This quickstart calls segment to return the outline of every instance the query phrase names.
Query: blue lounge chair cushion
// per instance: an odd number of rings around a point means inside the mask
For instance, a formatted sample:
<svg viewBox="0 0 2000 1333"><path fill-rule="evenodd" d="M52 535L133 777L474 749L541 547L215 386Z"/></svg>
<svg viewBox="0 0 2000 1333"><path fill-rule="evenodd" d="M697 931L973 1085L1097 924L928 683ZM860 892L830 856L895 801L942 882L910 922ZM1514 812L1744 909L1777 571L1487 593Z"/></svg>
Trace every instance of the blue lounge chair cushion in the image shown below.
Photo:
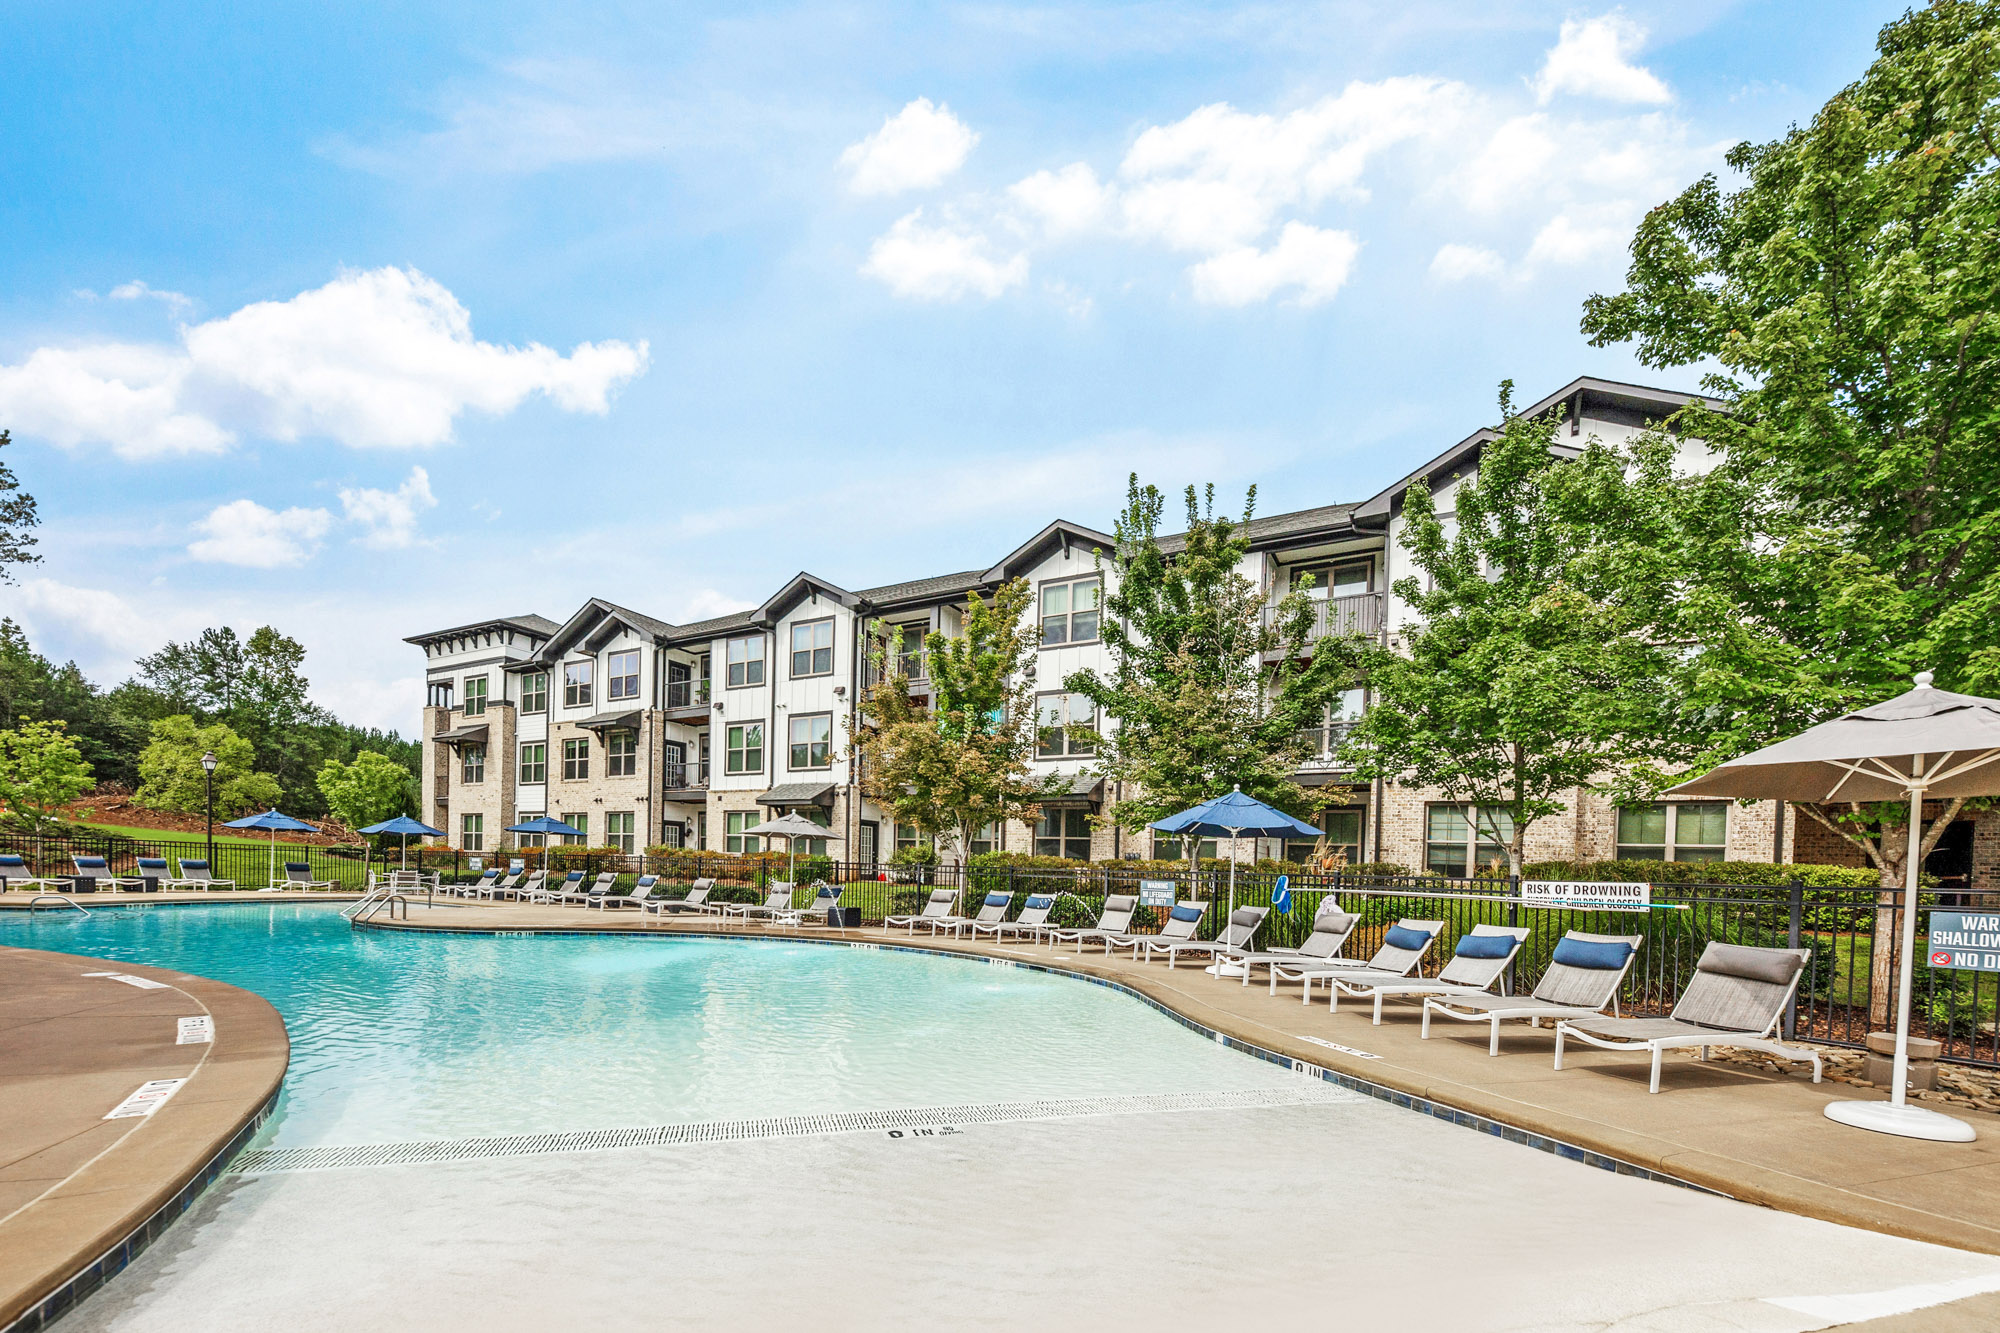
<svg viewBox="0 0 2000 1333"><path fill-rule="evenodd" d="M1511 935L1499 934L1469 934L1460 938L1455 948L1455 956L1473 959L1493 960L1506 958L1513 949L1515 941Z"/></svg>
<svg viewBox="0 0 2000 1333"><path fill-rule="evenodd" d="M1031 909L1040 910L1051 907L1055 901L1052 896L1031 895L1027 900L1026 906Z"/></svg>
<svg viewBox="0 0 2000 1333"><path fill-rule="evenodd" d="M1631 945L1621 941L1587 941L1565 936L1556 946L1551 961L1562 965L1588 969L1607 970L1623 968L1631 953Z"/></svg>
<svg viewBox="0 0 2000 1333"><path fill-rule="evenodd" d="M989 907L1004 906L1011 902L1011 895L1003 892L993 892L985 895L984 905Z"/></svg>
<svg viewBox="0 0 2000 1333"><path fill-rule="evenodd" d="M1191 905L1180 905L1173 908L1171 914L1174 920L1183 922L1198 921L1204 914L1204 908Z"/></svg>
<svg viewBox="0 0 2000 1333"><path fill-rule="evenodd" d="M1428 944L1433 936L1425 932L1400 926L1392 926L1385 933L1385 945L1404 950L1423 950Z"/></svg>

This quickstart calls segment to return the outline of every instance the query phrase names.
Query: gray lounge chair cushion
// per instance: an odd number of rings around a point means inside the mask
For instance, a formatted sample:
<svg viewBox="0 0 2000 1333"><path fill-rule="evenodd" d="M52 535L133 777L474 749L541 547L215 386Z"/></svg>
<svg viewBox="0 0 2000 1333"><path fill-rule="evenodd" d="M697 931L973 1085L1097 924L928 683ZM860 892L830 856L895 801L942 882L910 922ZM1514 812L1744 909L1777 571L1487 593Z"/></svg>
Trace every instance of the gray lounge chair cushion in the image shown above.
<svg viewBox="0 0 2000 1333"><path fill-rule="evenodd" d="M1801 951L1749 947L1711 941L1696 964L1697 971L1787 987L1805 964Z"/></svg>
<svg viewBox="0 0 2000 1333"><path fill-rule="evenodd" d="M1267 909L1251 907L1237 909L1231 914L1228 924L1233 927L1247 927L1254 928L1260 924L1267 913Z"/></svg>

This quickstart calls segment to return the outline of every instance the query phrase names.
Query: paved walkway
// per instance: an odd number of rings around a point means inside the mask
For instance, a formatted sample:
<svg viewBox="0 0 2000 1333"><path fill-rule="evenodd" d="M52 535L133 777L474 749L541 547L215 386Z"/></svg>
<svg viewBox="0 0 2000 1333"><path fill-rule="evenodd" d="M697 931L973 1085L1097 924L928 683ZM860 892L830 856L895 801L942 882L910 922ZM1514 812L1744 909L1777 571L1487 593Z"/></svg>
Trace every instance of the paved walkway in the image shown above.
<svg viewBox="0 0 2000 1333"><path fill-rule="evenodd" d="M238 988L182 973L45 951L0 949L0 1059L5 1095L0 1098L0 1329L12 1324L167 1208L169 1220L184 1189L208 1173L275 1097L289 1060L284 1023L266 1001ZM108 1118L141 1088L174 1080L169 1097L150 1113ZM129 1254L119 1250L73 1292L78 1296L122 1266Z"/></svg>
<svg viewBox="0 0 2000 1333"><path fill-rule="evenodd" d="M1829 1100L1870 1094L1850 1087L1811 1083L1806 1066L1791 1076L1670 1055L1661 1095L1648 1094L1649 1062L1644 1058L1575 1046L1566 1071L1552 1070L1552 1035L1517 1024L1502 1038L1502 1057L1490 1058L1484 1025L1435 1025L1431 1041L1419 1040L1418 1005L1393 1001L1381 1026L1372 1026L1367 1006L1350 1001L1335 1014L1322 1002L1302 1007L1295 985L1271 997L1262 981L1247 987L1200 970L1017 943L990 944L870 929L845 932L845 937L1004 957L1117 980L1201 1024L1283 1054L1752 1202L1824 1220L1991 1254L2000 1254L2000 1117L1967 1112L1981 1134L1973 1144L1947 1145L1868 1134L1825 1120L1821 1110ZM583 908L459 902L415 909L407 922L377 919L373 924L392 929L703 931L824 937L825 930L784 931Z"/></svg>

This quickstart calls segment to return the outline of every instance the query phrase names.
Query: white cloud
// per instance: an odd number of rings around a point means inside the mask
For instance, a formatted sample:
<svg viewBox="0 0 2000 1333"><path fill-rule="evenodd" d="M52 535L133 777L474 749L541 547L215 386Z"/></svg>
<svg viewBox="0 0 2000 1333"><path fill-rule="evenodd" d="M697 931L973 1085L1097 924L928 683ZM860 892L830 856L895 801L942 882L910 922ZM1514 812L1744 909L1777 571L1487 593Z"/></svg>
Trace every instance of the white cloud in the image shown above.
<svg viewBox="0 0 2000 1333"><path fill-rule="evenodd" d="M1088 164L1074 163L1055 171L1041 170L1010 186L1007 193L1012 200L1035 219L1049 237L1059 238L1091 230L1105 220L1112 196Z"/></svg>
<svg viewBox="0 0 2000 1333"><path fill-rule="evenodd" d="M1631 236L1635 218L1616 211L1580 211L1576 214L1566 213L1555 216L1539 230L1530 245L1524 264L1530 268L1552 265L1574 265L1617 255L1624 250Z"/></svg>
<svg viewBox="0 0 2000 1333"><path fill-rule="evenodd" d="M993 257L988 237L949 220L937 226L924 222L922 208L905 215L874 243L860 271L885 283L899 296L928 300L955 300L971 294L993 298L1024 281L1028 271L1028 256L1018 253L1002 261Z"/></svg>
<svg viewBox="0 0 2000 1333"><path fill-rule="evenodd" d="M430 488L427 471L416 465L401 486L394 491L364 488L343 488L338 494L346 519L366 529L357 540L361 545L374 549L403 549L416 545L419 517L438 504Z"/></svg>
<svg viewBox="0 0 2000 1333"><path fill-rule="evenodd" d="M1622 102L1662 104L1672 101L1672 93L1664 83L1648 69L1631 63L1629 58L1642 48L1646 34L1643 28L1617 13L1594 18L1564 20L1557 41L1532 83L1538 103L1546 104L1558 94L1565 93Z"/></svg>
<svg viewBox="0 0 2000 1333"><path fill-rule="evenodd" d="M1440 281L1455 282L1478 278L1493 278L1502 276L1505 271L1505 262L1499 254L1490 249L1449 242L1439 248L1429 267L1430 276Z"/></svg>
<svg viewBox="0 0 2000 1333"><path fill-rule="evenodd" d="M107 295L111 300L128 300L151 299L160 301L177 314L193 304L191 298L179 292L152 288L144 281L135 279L112 288Z"/></svg>
<svg viewBox="0 0 2000 1333"><path fill-rule="evenodd" d="M416 447L449 441L458 416L469 410L502 415L539 392L564 411L603 414L615 389L647 368L648 345L611 341L579 344L567 356L538 343L513 348L474 339L469 313L445 287L415 270L383 268L346 272L326 285L287 300L254 303L220 319L181 328L179 346L102 343L38 348L17 366L0 365L0 412L21 432L70 446L102 442L128 458L222 450L244 433L285 441L316 435L357 447Z"/></svg>
<svg viewBox="0 0 2000 1333"><path fill-rule="evenodd" d="M219 506L194 526L205 535L188 546L189 556L198 561L267 569L301 564L314 553L331 524L331 517L324 509L290 508L279 513L246 498Z"/></svg>
<svg viewBox="0 0 2000 1333"><path fill-rule="evenodd" d="M127 600L111 591L67 585L44 577L23 581L13 600L31 634L38 642L59 627L111 647L140 646L139 651L151 648L152 626Z"/></svg>
<svg viewBox="0 0 2000 1333"><path fill-rule="evenodd" d="M1275 245L1263 251L1251 246L1227 251L1190 268L1195 296L1206 303L1239 306L1265 300L1283 291L1296 290L1295 303L1309 306L1329 301L1346 281L1360 246L1351 232L1322 229L1294 221L1285 224Z"/></svg>
<svg viewBox="0 0 2000 1333"><path fill-rule="evenodd" d="M839 162L850 172L850 189L858 195L891 195L938 185L962 165L980 137L942 105L920 97L886 120L880 128L844 151Z"/></svg>
<svg viewBox="0 0 2000 1333"><path fill-rule="evenodd" d="M1343 91L1281 116L1242 112L1224 103L1202 107L1176 123L1148 128L1138 136L1121 165L1123 217L1131 234L1183 250L1212 253L1245 245L1261 237L1284 210L1318 204L1334 194L1365 197L1359 182L1370 157L1398 142L1441 135L1462 118L1470 93L1463 85L1431 78L1399 77L1372 83L1352 82Z"/></svg>

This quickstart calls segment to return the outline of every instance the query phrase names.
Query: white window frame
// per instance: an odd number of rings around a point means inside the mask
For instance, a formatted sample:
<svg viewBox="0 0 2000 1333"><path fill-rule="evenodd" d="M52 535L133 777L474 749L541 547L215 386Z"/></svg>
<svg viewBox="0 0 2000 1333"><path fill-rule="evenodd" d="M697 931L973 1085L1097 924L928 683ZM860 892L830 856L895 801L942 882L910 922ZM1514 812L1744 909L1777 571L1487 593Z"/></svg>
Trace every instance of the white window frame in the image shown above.
<svg viewBox="0 0 2000 1333"><path fill-rule="evenodd" d="M588 737L570 737L562 739L562 781L584 781L589 779L590 759L590 743Z"/></svg>
<svg viewBox="0 0 2000 1333"><path fill-rule="evenodd" d="M549 672L545 671L521 673L521 701L520 712L525 713L544 713L548 711L549 684Z"/></svg>
<svg viewBox="0 0 2000 1333"><path fill-rule="evenodd" d="M545 784L547 780L547 741L521 742L517 770L517 782L522 785L536 785ZM539 751L536 755L531 756L530 751Z"/></svg>
<svg viewBox="0 0 2000 1333"><path fill-rule="evenodd" d="M1044 649L1096 643L1100 641L1103 610L1103 579L1101 574L1094 574L1046 580L1039 585L1036 599L1037 622L1042 631L1041 645ZM1080 612L1076 606L1076 590L1085 586L1095 587L1097 593L1095 606ZM1053 615L1047 610L1049 593L1056 588L1066 589L1064 610ZM1092 619L1091 633L1086 637L1075 634L1076 618L1080 614L1090 615ZM1055 636L1050 635L1051 622L1058 618L1062 619L1062 625Z"/></svg>
<svg viewBox="0 0 2000 1333"><path fill-rule="evenodd" d="M462 814L461 819L461 850L467 852L480 852L484 851L483 840L483 814Z"/></svg>
<svg viewBox="0 0 2000 1333"><path fill-rule="evenodd" d="M1053 760L1094 755L1098 747L1096 742L1077 743L1067 730L1070 725L1083 725L1073 721L1076 700L1091 708L1089 723L1093 734L1097 734L1098 719L1095 704L1085 696L1068 691L1057 690L1038 693L1035 697L1036 717L1036 759ZM1058 726L1049 725L1054 711L1045 704L1045 700L1060 700L1061 720ZM1047 743L1047 735L1052 731L1060 745L1052 750Z"/></svg>
<svg viewBox="0 0 2000 1333"><path fill-rule="evenodd" d="M636 852L636 813L631 811L612 811L605 814L605 831L606 845L614 847L628 855Z"/></svg>
<svg viewBox="0 0 2000 1333"><path fill-rule="evenodd" d="M761 720L747 720L740 722L727 724L725 728L725 776L751 775L764 773L764 752L768 738L764 734L765 723ZM753 747L749 742L749 731L753 729L759 734L757 742ZM734 743L736 732L743 732L743 743L740 747ZM754 752L758 761L754 767L748 765L748 756ZM743 756L743 767L736 767L736 758L739 754Z"/></svg>
<svg viewBox="0 0 2000 1333"><path fill-rule="evenodd" d="M563 664L564 682L564 708L590 707L593 699L594 661L587 659Z"/></svg>
<svg viewBox="0 0 2000 1333"><path fill-rule="evenodd" d="M623 701L640 698L640 687L641 655L639 649L628 649L606 654L606 670L607 701ZM624 659L629 659L630 671L620 671L619 666Z"/></svg>
<svg viewBox="0 0 2000 1333"><path fill-rule="evenodd" d="M463 715L468 717L484 715L488 701L488 676L484 674L464 678L465 696Z"/></svg>
<svg viewBox="0 0 2000 1333"><path fill-rule="evenodd" d="M788 665L790 669L790 679L807 679L833 675L834 668L835 619L830 617L806 621L793 622L790 627ZM807 647L798 647L802 631L807 637ZM801 656L806 659L807 670L802 671L798 669Z"/></svg>
<svg viewBox="0 0 2000 1333"><path fill-rule="evenodd" d="M729 689L758 688L766 683L765 635L757 634L733 637L725 641L725 687ZM739 645L743 655L738 659Z"/></svg>
<svg viewBox="0 0 2000 1333"><path fill-rule="evenodd" d="M460 747L460 782L465 785L475 785L483 783L487 756L487 746L483 744L467 744Z"/></svg>
<svg viewBox="0 0 2000 1333"><path fill-rule="evenodd" d="M628 777L636 775L638 754L638 734L635 729L623 728L606 732L605 743L607 752L606 777ZM627 748L620 755L619 744L621 739Z"/></svg>
<svg viewBox="0 0 2000 1333"><path fill-rule="evenodd" d="M831 769L833 758L831 713L814 713L790 717L788 721L788 770L793 771L810 771ZM809 735L803 741L798 738L800 725L823 724L824 736L816 741ZM801 749L805 750L808 763L800 764L797 759ZM812 762L815 745L820 751L820 762Z"/></svg>

